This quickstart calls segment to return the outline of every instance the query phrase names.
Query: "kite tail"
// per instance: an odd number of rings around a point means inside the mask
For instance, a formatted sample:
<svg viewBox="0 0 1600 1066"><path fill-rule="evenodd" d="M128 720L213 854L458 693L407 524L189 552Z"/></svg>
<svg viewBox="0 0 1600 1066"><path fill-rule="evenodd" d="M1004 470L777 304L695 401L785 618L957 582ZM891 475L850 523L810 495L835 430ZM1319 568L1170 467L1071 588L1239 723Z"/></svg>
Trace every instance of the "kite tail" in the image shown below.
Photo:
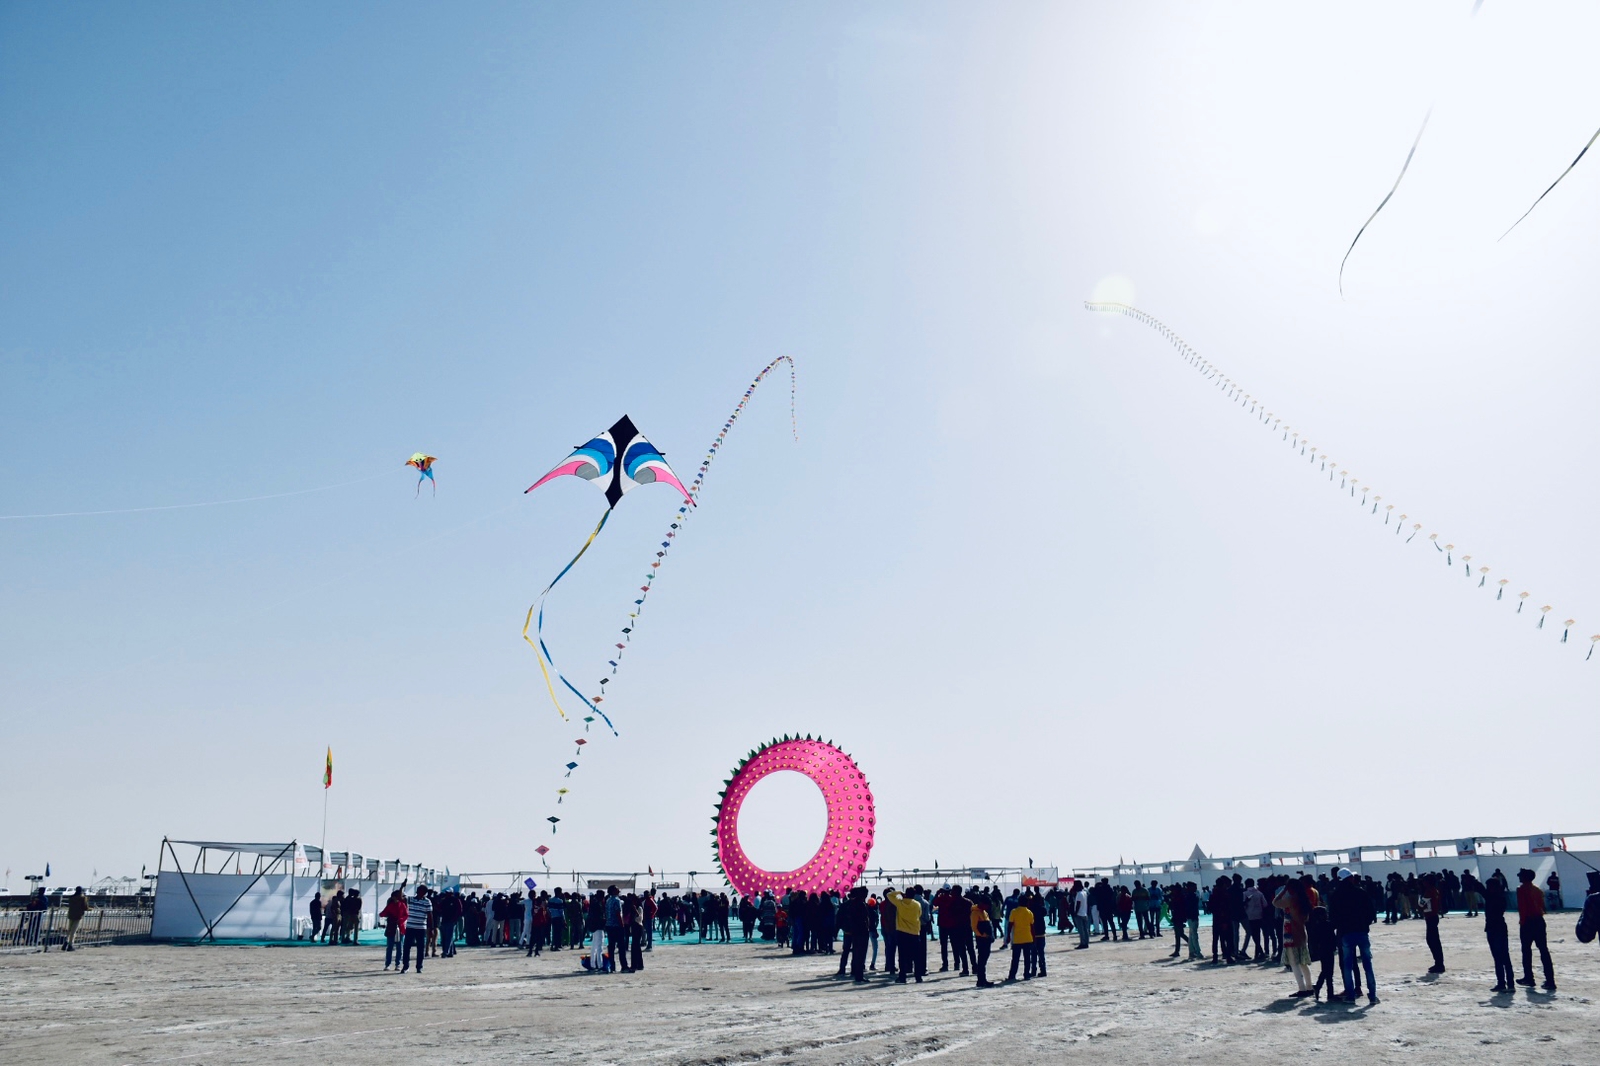
<svg viewBox="0 0 1600 1066"><path fill-rule="evenodd" d="M618 671L621 659L656 578L675 540L692 514L710 467L726 438L755 392L767 376L781 363L788 363L791 377L791 429L794 440L798 442L796 410L797 375L793 358L784 354L771 361L754 378L711 443L688 489L691 502L679 507L675 518L665 533L639 589L641 595L633 601L634 610L628 613L628 623L620 630L626 642L615 645L616 655L606 663L611 667L610 676L600 679L601 693Z"/></svg>
<svg viewBox="0 0 1600 1066"><path fill-rule="evenodd" d="M1310 442L1302 431L1287 432L1293 428L1269 410L1260 422L1279 435L1279 443L1288 443L1304 457L1309 451L1308 462L1332 482L1337 471L1340 485L1355 499L1357 486L1361 491L1361 505L1364 509L1369 495L1373 506L1366 513L1376 517L1378 503L1384 496L1369 493L1371 486L1359 484L1360 479L1339 468L1339 462ZM1201 358L1182 339L1148 314L1123 303L1085 301L1087 310L1122 314L1156 330L1178 349L1181 356L1208 380L1217 380L1218 385L1236 391L1241 387L1221 373L1216 366ZM1429 540L1438 552L1446 554L1447 567L1453 569L1455 544L1439 544L1440 533L1430 533ZM1398 537L1412 517L1401 512L1394 522L1394 536ZM1425 527L1421 522L1412 522L1404 543L1409 544ZM1494 601L1502 601L1510 579L1499 579ZM1517 597L1516 613L1521 614L1531 593L1523 590ZM1561 643L1570 643L1570 631L1577 620L1569 620L1564 623ZM1536 628L1545 629L1545 617L1554 607L1546 605L1539 607L1540 616ZM1480 565L1479 588L1485 588L1490 567ZM1384 504L1384 524L1389 526L1395 504ZM1470 580L1472 555L1463 554L1464 571ZM1591 647L1585 658L1591 658L1596 644L1600 644L1600 633L1591 637Z"/></svg>
<svg viewBox="0 0 1600 1066"><path fill-rule="evenodd" d="M568 718L558 699L550 677L550 670L554 670L560 680L611 725L610 720L589 700L576 690L557 668L542 637L542 626L544 602L551 590L573 567L595 541L608 520L611 512L608 508L578 552L540 594L534 604L530 606L522 633L523 637L535 650L553 703L563 719ZM528 631L537 611L536 640L529 637Z"/></svg>

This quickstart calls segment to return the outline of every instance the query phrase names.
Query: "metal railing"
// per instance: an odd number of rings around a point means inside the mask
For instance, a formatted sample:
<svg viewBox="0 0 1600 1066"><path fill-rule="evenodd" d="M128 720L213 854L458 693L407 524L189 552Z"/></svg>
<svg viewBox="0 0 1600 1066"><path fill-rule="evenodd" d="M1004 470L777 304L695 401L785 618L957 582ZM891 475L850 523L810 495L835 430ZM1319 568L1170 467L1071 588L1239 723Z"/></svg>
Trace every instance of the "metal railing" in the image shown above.
<svg viewBox="0 0 1600 1066"><path fill-rule="evenodd" d="M97 946L135 942L148 939L151 931L152 910L147 907L97 907L84 915L74 933L64 905L40 910L0 910L0 954L39 952L66 947L70 935L74 947Z"/></svg>

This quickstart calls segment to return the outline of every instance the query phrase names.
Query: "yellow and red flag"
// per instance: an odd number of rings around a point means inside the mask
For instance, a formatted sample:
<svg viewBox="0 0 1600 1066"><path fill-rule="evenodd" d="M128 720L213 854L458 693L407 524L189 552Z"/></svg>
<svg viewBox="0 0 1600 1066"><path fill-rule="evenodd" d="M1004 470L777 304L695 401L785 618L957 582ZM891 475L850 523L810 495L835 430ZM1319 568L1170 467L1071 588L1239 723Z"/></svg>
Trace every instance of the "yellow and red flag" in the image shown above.
<svg viewBox="0 0 1600 1066"><path fill-rule="evenodd" d="M327 750L325 769L323 780L325 790L331 786L333 771L333 763L330 746Z"/></svg>

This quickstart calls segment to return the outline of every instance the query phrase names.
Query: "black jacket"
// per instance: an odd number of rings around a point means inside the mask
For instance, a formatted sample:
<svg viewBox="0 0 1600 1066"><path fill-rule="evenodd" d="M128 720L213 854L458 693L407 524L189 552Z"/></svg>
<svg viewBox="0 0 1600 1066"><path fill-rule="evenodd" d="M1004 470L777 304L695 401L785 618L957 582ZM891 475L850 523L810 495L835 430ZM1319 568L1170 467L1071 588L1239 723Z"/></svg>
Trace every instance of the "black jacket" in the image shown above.
<svg viewBox="0 0 1600 1066"><path fill-rule="evenodd" d="M1341 880L1332 893L1329 905L1330 917L1335 928L1339 934L1367 932L1376 917L1376 912L1370 897L1356 878L1352 876Z"/></svg>

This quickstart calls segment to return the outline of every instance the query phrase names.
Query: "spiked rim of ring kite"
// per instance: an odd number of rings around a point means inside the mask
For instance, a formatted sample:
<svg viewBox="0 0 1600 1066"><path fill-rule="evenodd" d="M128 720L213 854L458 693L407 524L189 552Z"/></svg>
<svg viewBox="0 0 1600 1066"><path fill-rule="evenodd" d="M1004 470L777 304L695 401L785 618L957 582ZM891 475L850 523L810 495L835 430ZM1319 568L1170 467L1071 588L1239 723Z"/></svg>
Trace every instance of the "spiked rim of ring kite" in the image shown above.
<svg viewBox="0 0 1600 1066"><path fill-rule="evenodd" d="M736 766L718 794L712 828L714 860L725 880L739 893L746 896L768 889L800 888L807 891L846 890L864 873L875 833L875 811L869 783L852 758L834 744L819 737L783 735L750 751ZM780 770L799 771L821 789L828 811L828 827L818 852L798 869L789 871L766 871L750 861L739 844L737 830L738 812L751 788L763 778Z"/></svg>

